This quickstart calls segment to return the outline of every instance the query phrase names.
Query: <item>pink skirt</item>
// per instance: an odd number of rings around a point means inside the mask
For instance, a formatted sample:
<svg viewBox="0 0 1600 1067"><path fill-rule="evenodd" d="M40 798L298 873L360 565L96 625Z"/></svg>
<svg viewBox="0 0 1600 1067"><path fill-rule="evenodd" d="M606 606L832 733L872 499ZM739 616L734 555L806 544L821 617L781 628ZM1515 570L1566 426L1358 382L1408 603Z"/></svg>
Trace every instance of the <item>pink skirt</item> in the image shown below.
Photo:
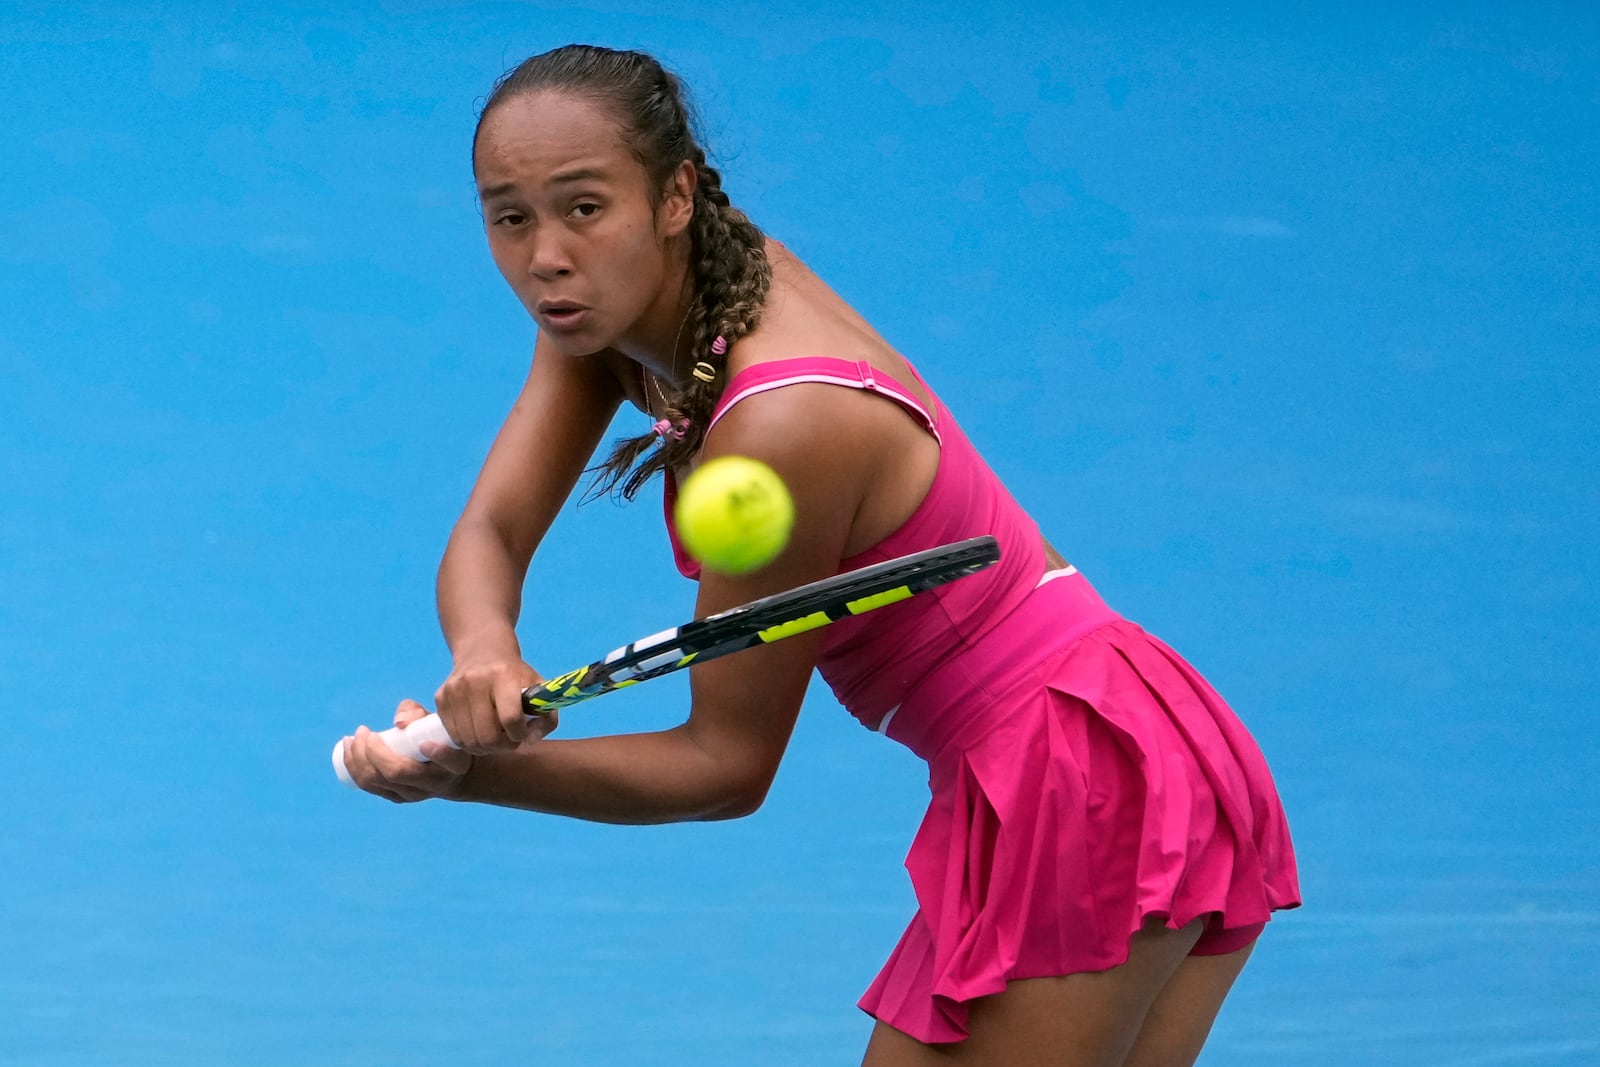
<svg viewBox="0 0 1600 1067"><path fill-rule="evenodd" d="M1287 823L1265 760L1243 725L1205 680L1171 649L1107 608L1086 580L1074 573L1048 582L972 648L942 665L918 685L886 730L929 762L932 800L906 861L920 909L860 1005L869 1015L928 1044L965 1038L968 1001L1003 991L1010 980L1104 970L1126 962L1131 936L1152 916L1177 929L1203 916L1210 945L1246 944L1273 911L1299 905L1299 885Z"/></svg>

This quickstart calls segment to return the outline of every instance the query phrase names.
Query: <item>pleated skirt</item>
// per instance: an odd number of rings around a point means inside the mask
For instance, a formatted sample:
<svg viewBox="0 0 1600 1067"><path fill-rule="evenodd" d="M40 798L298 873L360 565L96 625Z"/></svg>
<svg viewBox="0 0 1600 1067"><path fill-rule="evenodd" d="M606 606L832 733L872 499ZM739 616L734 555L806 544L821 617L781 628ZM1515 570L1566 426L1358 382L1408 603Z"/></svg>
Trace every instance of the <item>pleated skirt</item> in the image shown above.
<svg viewBox="0 0 1600 1067"><path fill-rule="evenodd" d="M1295 858L1285 815L1265 759L1243 724L1210 685L1172 649L1108 608L1082 576L1073 572L1044 584L982 640L929 673L896 712L885 731L928 761L931 802L905 862L920 907L860 1006L875 1018L928 1044L962 1040L971 1000L1001 992L1010 980L1105 970L1126 962L1131 936L1152 916L1176 929L1203 918L1210 943L1259 928L1274 911L1300 904Z"/></svg>

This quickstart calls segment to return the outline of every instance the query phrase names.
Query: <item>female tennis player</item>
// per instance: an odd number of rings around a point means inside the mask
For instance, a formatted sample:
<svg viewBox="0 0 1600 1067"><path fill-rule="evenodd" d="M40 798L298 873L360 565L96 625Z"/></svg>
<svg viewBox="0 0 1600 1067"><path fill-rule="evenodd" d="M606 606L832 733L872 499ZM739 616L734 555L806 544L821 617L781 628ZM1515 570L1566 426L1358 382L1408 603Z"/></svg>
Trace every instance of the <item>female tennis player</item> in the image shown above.
<svg viewBox="0 0 1600 1067"><path fill-rule="evenodd" d="M734 208L694 134L679 81L644 54L573 45L529 59L499 81L484 106L472 151L491 256L539 329L529 376L489 455L441 562L437 598L455 667L436 695L437 711L462 750L427 746L428 764L398 756L364 727L346 743L346 764L359 786L396 802L448 797L612 823L739 818L759 808L785 752L812 669L819 669L850 714L928 761L932 801L906 861L920 908L860 1005L877 1020L864 1057L870 1067L933 1064L1179 1064L1192 1062L1271 912L1300 903L1291 838L1266 762L1244 727L1213 689L1175 652L1111 609L1044 539L911 365L808 267ZM539 681L514 633L529 560L624 402L640 409L647 432L618 444L599 467L598 486L632 498L660 473L669 507L679 478L710 457L741 454L765 461L788 483L798 516L789 544L769 566L742 577L703 572L675 545L680 570L699 581L698 616L884 559L985 533L1000 539L1002 561L979 574L835 626L692 668L687 720L667 731L571 740L538 740L550 724L528 726L519 693ZM407 700L397 725L424 714Z"/></svg>

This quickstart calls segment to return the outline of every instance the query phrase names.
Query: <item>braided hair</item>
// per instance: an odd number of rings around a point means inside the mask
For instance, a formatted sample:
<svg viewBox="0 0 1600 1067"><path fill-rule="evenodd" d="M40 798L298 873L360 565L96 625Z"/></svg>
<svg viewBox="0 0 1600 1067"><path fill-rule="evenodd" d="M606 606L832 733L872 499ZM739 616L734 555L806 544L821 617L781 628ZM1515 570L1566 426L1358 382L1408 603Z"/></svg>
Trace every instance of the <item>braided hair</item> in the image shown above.
<svg viewBox="0 0 1600 1067"><path fill-rule="evenodd" d="M658 413L683 430L682 435L648 433L618 441L608 459L591 469L596 476L591 496L616 491L630 501L657 472L683 464L700 448L710 416L726 382L726 349L756 329L772 279L762 232L744 213L732 205L694 132L696 124L681 81L649 54L583 45L568 45L528 59L496 81L479 117L478 131L491 111L510 99L540 91L559 91L587 97L607 107L618 119L622 137L650 177L651 196L659 208L663 187L682 161L691 161L698 172L690 226L692 298L682 330L695 360L713 369L709 381L694 375L683 388L664 383L666 410Z"/></svg>

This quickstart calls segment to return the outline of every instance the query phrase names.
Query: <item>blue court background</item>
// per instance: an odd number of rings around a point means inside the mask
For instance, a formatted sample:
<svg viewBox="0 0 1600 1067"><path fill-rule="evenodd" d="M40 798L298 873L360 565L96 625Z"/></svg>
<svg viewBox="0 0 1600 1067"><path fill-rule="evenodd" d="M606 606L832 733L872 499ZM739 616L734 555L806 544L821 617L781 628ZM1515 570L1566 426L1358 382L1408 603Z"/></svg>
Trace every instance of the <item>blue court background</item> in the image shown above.
<svg viewBox="0 0 1600 1067"><path fill-rule="evenodd" d="M584 5L400 3L375 5L9 4L0 21L0 691L10 750L0 782L0 1064L815 1064L856 1062L870 1023L853 1007L913 906L900 864L925 797L915 759L855 726L817 687L769 804L742 823L632 830L441 805L396 808L337 787L326 754L336 737L434 689L449 665L432 616L433 567L480 460L523 375L533 335L483 250L467 158L476 105L503 68L569 39L656 50L688 78L734 198L831 280L919 365L1054 539L1116 606L1177 646L1237 705L1273 762L1300 846L1307 906L1276 921L1217 1026L1206 1064L1575 1064L1600 1062L1600 800L1596 764L1600 253L1600 26L1589 4L1463 5L1337 13L1267 4L1122 6L749 4L684 8L618 0ZM572 507L536 562L523 635L536 665L553 672L684 616L692 590L672 573L654 505ZM570 714L571 733L675 722L685 690L666 681Z"/></svg>

